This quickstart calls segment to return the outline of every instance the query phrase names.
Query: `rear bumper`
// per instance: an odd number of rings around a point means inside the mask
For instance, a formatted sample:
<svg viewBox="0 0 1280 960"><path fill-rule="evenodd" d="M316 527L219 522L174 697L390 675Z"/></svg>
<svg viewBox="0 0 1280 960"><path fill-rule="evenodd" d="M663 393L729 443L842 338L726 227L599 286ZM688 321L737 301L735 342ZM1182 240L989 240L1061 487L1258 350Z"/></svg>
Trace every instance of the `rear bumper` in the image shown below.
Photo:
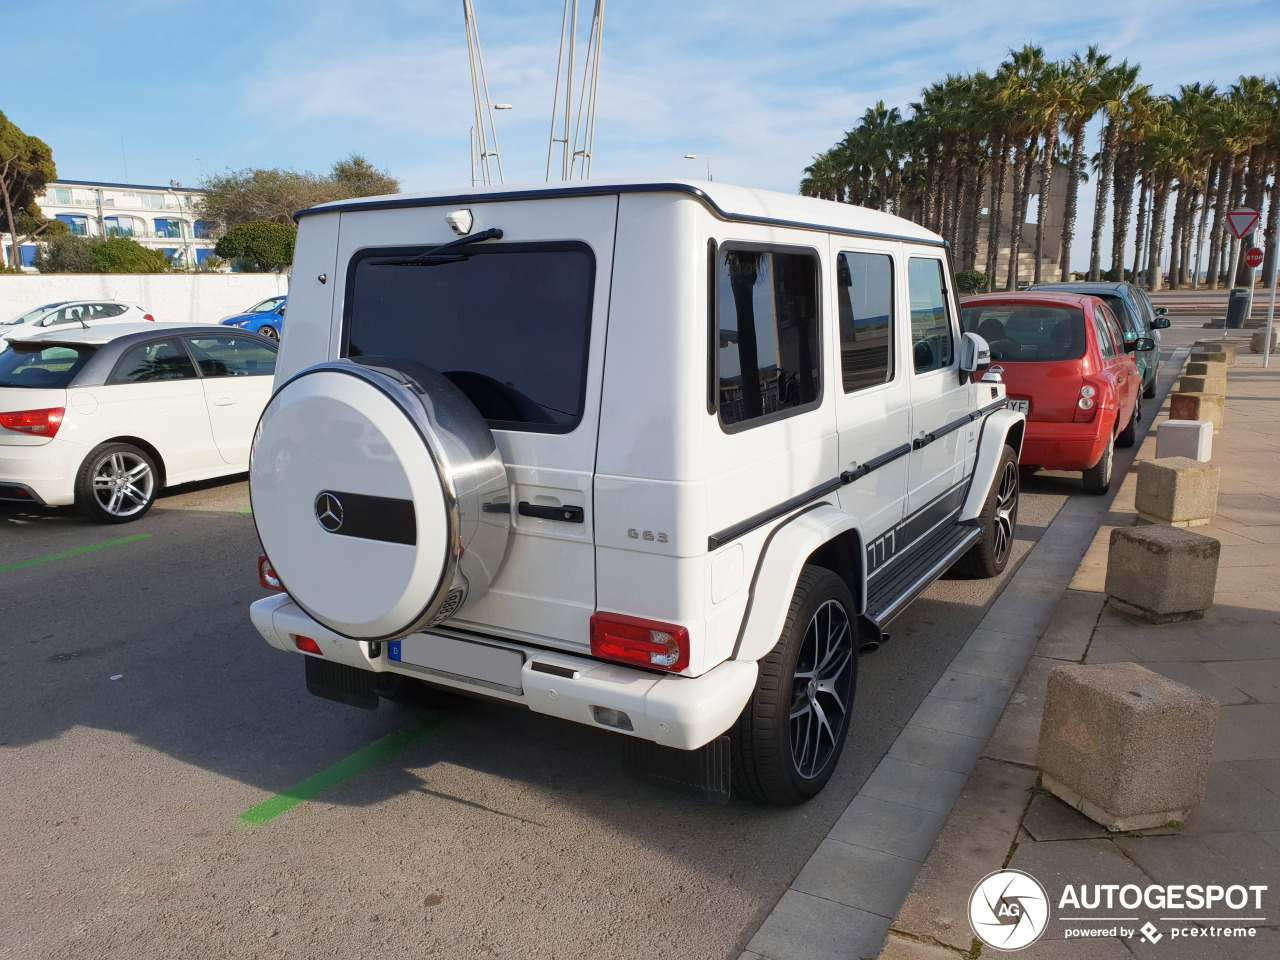
<svg viewBox="0 0 1280 960"><path fill-rule="evenodd" d="M1028 421L1020 461L1024 464L1050 470L1083 471L1096 465L1101 458L1110 439L1109 426L1115 418L1110 411L1100 410L1091 423L1065 423Z"/></svg>
<svg viewBox="0 0 1280 960"><path fill-rule="evenodd" d="M697 678L664 675L536 647L486 638L485 644L521 651L524 656L520 693L495 690L492 685L466 682L464 678L442 676L388 659L386 642L377 657L369 657L370 643L344 638L325 629L305 614L286 594L255 601L249 610L254 625L272 647L299 654L291 635L302 635L315 640L328 660L372 672L390 672L425 680L433 684L523 704L536 712L648 740L685 751L699 748L724 733L737 720L754 689L758 672L755 662L727 661ZM634 729L629 732L596 722L594 706L626 712ZM558 668L555 674L532 669L534 664Z"/></svg>
<svg viewBox="0 0 1280 960"><path fill-rule="evenodd" d="M74 502L75 475L82 455L82 447L55 438L44 444L0 445L0 499L16 499L23 502L29 502L23 497L6 496L4 487L20 488L31 494L31 500L44 505L67 505Z"/></svg>

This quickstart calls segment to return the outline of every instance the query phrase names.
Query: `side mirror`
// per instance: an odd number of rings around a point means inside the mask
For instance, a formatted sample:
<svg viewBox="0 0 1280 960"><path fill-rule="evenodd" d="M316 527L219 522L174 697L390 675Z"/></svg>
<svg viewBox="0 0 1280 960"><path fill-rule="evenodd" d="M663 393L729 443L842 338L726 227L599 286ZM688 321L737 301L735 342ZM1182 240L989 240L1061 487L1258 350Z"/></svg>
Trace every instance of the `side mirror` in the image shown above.
<svg viewBox="0 0 1280 960"><path fill-rule="evenodd" d="M1144 337L1138 337L1132 340L1126 340L1125 347L1125 353L1131 353L1141 351L1150 351L1155 349L1155 343L1152 338Z"/></svg>
<svg viewBox="0 0 1280 960"><path fill-rule="evenodd" d="M1151 321L1151 327L1154 329L1165 329L1171 327L1171 322L1165 315L1158 315Z"/></svg>
<svg viewBox="0 0 1280 960"><path fill-rule="evenodd" d="M991 361L990 347L986 340L975 333L967 332L962 335L959 356L959 365L961 370L967 373L974 373L989 366Z"/></svg>

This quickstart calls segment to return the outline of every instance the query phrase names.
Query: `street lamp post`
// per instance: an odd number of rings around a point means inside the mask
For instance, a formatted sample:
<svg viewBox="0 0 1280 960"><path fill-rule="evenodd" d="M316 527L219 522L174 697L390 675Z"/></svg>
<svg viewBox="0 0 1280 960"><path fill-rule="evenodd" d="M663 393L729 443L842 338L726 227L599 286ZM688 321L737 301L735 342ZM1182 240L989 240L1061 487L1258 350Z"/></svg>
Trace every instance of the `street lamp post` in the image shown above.
<svg viewBox="0 0 1280 960"><path fill-rule="evenodd" d="M470 129L470 138L472 181L472 187L477 186L477 173L478 165L484 165L489 156L496 156L496 152L488 152L486 144L479 152L479 157L477 157L477 146L478 140L474 123ZM512 104L500 103L491 105L494 110L512 110ZM487 102L481 100L481 106L490 106ZM490 178L483 177L487 185Z"/></svg>
<svg viewBox="0 0 1280 960"><path fill-rule="evenodd" d="M705 155L686 154L683 158L691 160L702 159L706 160L706 179L711 182L713 179L711 172L709 156Z"/></svg>

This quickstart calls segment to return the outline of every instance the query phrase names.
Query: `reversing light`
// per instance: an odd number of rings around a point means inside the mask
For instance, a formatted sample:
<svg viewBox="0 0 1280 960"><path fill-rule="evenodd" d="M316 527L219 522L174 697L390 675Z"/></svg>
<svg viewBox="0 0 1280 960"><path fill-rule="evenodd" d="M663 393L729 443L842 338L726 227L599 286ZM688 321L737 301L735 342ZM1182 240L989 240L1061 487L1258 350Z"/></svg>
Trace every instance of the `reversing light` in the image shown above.
<svg viewBox="0 0 1280 960"><path fill-rule="evenodd" d="M56 436L64 418L65 408L45 408L33 410L0 413L0 427L16 432L47 438L52 438Z"/></svg>
<svg viewBox="0 0 1280 960"><path fill-rule="evenodd" d="M1078 401L1078 405L1081 410L1090 410L1094 405L1094 400L1088 396L1081 396Z"/></svg>
<svg viewBox="0 0 1280 960"><path fill-rule="evenodd" d="M323 653L319 646L314 639L304 636L294 634L293 638L296 646L300 651L317 655L323 656Z"/></svg>
<svg viewBox="0 0 1280 960"><path fill-rule="evenodd" d="M1094 418L1097 401L1098 388L1093 384L1086 381L1082 384L1077 401L1077 409L1073 416L1073 422L1090 422Z"/></svg>
<svg viewBox="0 0 1280 960"><path fill-rule="evenodd" d="M678 672L686 668L689 662L689 635L686 627L617 614L597 613L591 618L591 653L596 657L665 671Z"/></svg>
<svg viewBox="0 0 1280 960"><path fill-rule="evenodd" d="M267 556L263 554L258 557L258 568L260 584L264 589L284 593L285 587L273 569Z"/></svg>
<svg viewBox="0 0 1280 960"><path fill-rule="evenodd" d="M626 731L635 731L629 717L625 712L610 708L599 706L592 706L593 715L596 722L602 725Z"/></svg>

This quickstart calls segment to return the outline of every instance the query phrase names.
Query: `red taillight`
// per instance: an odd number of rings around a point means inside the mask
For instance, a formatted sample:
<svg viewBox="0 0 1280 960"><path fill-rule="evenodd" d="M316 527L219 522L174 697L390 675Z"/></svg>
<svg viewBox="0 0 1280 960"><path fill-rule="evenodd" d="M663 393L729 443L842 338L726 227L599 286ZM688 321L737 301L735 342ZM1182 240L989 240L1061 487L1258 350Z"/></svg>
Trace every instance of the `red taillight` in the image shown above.
<svg viewBox="0 0 1280 960"><path fill-rule="evenodd" d="M318 644L311 638L298 635L294 635L293 639L297 648L301 651L317 655L323 656L323 653Z"/></svg>
<svg viewBox="0 0 1280 960"><path fill-rule="evenodd" d="M49 408L45 409L0 413L0 427L14 431L49 438L55 437L63 421L65 408Z"/></svg>
<svg viewBox="0 0 1280 960"><path fill-rule="evenodd" d="M258 562L258 568L260 583L264 589L278 592L282 592L286 589L273 569L267 555L259 555Z"/></svg>
<svg viewBox="0 0 1280 960"><path fill-rule="evenodd" d="M143 319L147 321L155 322L155 318L149 314L144 314Z"/></svg>
<svg viewBox="0 0 1280 960"><path fill-rule="evenodd" d="M685 627L616 614L598 613L591 618L591 653L596 657L678 673L689 664L689 634Z"/></svg>

